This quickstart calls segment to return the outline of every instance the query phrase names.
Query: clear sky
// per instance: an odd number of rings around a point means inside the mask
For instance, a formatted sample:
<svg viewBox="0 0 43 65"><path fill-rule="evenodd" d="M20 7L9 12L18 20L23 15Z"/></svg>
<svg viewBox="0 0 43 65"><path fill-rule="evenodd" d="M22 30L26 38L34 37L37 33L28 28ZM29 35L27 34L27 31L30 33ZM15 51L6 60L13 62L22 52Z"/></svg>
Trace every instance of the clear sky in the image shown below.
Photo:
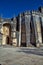
<svg viewBox="0 0 43 65"><path fill-rule="evenodd" d="M0 0L0 16L7 18L10 18L18 15L18 14L27 10L33 10L34 8L34 10L38 9L39 6L43 6L43 0Z"/></svg>

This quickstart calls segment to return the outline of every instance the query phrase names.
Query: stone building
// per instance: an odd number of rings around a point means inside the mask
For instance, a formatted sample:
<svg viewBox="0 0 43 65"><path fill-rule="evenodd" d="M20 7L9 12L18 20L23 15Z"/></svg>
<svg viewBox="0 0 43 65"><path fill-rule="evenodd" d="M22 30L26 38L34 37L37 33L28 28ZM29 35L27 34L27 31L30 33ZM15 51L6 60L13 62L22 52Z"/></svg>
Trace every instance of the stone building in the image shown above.
<svg viewBox="0 0 43 65"><path fill-rule="evenodd" d="M6 18L7 19L0 18L0 44L3 45L12 45L22 47L36 46L38 47L42 45L43 45L43 7L38 7L40 8L36 11L32 10L34 11L27 11L20 14L16 17L14 18L8 19Z"/></svg>

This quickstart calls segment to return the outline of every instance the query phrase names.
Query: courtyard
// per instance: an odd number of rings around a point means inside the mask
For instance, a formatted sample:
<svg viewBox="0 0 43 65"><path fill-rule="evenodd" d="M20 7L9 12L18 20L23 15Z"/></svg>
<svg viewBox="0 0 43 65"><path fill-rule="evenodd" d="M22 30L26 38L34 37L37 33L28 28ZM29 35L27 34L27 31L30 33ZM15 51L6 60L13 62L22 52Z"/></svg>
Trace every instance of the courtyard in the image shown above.
<svg viewBox="0 0 43 65"><path fill-rule="evenodd" d="M0 64L3 65L43 65L43 47L38 48L32 47L20 47L8 46L0 46Z"/></svg>

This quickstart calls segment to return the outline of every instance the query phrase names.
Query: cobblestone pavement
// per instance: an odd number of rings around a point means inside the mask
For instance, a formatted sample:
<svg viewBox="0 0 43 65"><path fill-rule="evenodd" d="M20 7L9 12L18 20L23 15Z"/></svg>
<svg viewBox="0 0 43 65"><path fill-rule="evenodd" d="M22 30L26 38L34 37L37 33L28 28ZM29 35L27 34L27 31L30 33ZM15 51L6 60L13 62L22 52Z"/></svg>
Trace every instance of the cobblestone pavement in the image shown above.
<svg viewBox="0 0 43 65"><path fill-rule="evenodd" d="M1 46L0 49L0 64L5 65L43 65L43 48L39 48L29 47L30 48L23 47L19 48L21 47L5 47Z"/></svg>

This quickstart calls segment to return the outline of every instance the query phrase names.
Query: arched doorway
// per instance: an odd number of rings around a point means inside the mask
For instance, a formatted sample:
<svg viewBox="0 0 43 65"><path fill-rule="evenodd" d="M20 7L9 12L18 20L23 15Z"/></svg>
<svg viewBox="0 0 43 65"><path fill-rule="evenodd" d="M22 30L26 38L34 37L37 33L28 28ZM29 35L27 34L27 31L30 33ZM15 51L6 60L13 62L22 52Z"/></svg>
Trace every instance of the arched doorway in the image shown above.
<svg viewBox="0 0 43 65"><path fill-rule="evenodd" d="M8 23L4 23L2 29L3 30L2 35L3 33L2 39L2 43L3 45L8 44L10 44L11 34L11 25Z"/></svg>

